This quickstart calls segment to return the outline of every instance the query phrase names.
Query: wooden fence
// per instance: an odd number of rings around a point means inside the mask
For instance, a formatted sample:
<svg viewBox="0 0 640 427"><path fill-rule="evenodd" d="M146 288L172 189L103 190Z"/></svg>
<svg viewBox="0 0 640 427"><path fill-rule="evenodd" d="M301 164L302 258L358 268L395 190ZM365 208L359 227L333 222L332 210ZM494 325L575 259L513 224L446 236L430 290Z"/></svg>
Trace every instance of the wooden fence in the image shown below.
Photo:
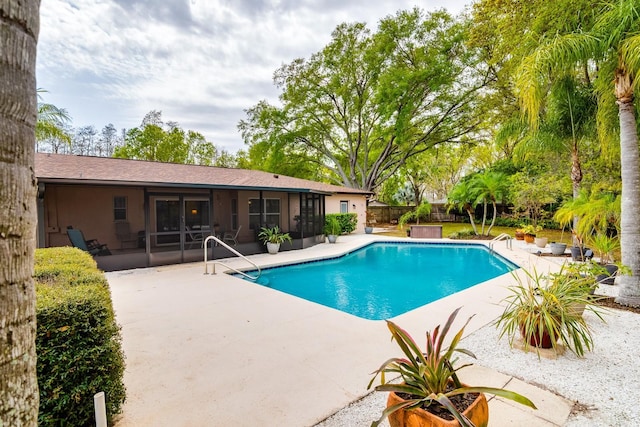
<svg viewBox="0 0 640 427"><path fill-rule="evenodd" d="M372 218L374 218L376 223L380 223L395 224L404 213L414 210L416 206L371 206L367 208ZM444 204L432 204L432 210L428 220L430 222L458 222L463 220L464 216L455 212L447 213L446 208Z"/></svg>

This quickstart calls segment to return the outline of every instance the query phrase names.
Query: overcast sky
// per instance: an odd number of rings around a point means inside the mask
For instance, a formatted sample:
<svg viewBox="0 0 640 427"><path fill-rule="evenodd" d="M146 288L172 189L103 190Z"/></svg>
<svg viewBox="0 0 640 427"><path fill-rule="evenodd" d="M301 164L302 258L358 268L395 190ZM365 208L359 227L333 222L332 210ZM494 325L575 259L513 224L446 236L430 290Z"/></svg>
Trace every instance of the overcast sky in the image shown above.
<svg viewBox="0 0 640 427"><path fill-rule="evenodd" d="M445 6L451 13L458 14L470 0L266 0L42 0L37 65L37 86L46 90L44 101L66 109L72 117L74 127L94 125L99 132L106 124L113 123L118 129L138 126L146 113L152 110L162 110L164 121L176 121L182 128L200 132L218 147L234 152L245 147L236 126L245 116L244 111L263 99L276 103L278 92L272 81L274 70L298 57L307 58L329 43L332 30L341 22L365 22L374 30L380 19L401 9L409 9L417 5L428 12Z"/></svg>

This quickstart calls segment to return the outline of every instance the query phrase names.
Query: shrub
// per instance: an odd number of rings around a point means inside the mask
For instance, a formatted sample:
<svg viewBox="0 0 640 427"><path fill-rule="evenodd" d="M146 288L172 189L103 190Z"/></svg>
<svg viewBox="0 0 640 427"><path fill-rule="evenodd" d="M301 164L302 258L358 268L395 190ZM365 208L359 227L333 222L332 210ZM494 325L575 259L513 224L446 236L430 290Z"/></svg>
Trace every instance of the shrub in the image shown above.
<svg viewBox="0 0 640 427"><path fill-rule="evenodd" d="M323 230L326 235L332 235L337 236L341 234L342 230L341 226L337 218L334 216L327 215L325 219L325 224Z"/></svg>
<svg viewBox="0 0 640 427"><path fill-rule="evenodd" d="M93 395L101 391L105 392L108 419L119 413L126 396L123 382L124 362L119 328L115 321L108 283L89 254L74 248L49 248L36 250L35 275L37 299L37 327L36 348L38 359L37 369L40 392L39 425L44 426L57 425L80 426L94 425L94 410Z"/></svg>
<svg viewBox="0 0 640 427"><path fill-rule="evenodd" d="M476 235L472 229L468 229L466 228L460 230L456 232L451 233L448 237L451 239L467 239Z"/></svg>
<svg viewBox="0 0 640 427"><path fill-rule="evenodd" d="M340 225L342 232L341 234L348 234L352 232L356 229L357 223L357 213L341 213L339 214L326 214L325 219L333 217L337 219Z"/></svg>

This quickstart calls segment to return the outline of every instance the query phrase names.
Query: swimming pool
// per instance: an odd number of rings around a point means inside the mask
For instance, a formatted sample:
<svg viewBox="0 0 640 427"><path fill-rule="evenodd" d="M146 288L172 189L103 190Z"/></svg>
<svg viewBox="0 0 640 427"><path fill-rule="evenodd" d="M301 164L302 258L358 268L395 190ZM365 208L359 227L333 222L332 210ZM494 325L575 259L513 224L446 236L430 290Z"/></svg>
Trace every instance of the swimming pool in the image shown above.
<svg viewBox="0 0 640 427"><path fill-rule="evenodd" d="M489 251L484 245L468 244L377 242L345 255L335 258L264 269L260 278L256 283L363 318L373 320L388 319L513 270L519 266Z"/></svg>

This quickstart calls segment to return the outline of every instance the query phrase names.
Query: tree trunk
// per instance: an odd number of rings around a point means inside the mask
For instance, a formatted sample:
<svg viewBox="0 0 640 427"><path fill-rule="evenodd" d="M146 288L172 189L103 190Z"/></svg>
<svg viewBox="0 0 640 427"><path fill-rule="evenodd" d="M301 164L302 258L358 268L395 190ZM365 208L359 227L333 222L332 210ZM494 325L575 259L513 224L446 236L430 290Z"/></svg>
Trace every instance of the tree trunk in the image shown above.
<svg viewBox="0 0 640 427"><path fill-rule="evenodd" d="M497 205L495 200L492 200L493 211L493 215L491 223L487 231L487 236L491 235L490 234L491 229L494 227L496 218L497 216Z"/></svg>
<svg viewBox="0 0 640 427"><path fill-rule="evenodd" d="M620 127L620 145L622 188L621 213L621 231L620 236L622 263L631 269L632 275L621 275L617 277L616 282L619 286L619 295L615 301L622 304L636 307L640 307L640 214L640 165L637 129L636 124L631 76L623 70L619 70L616 77L616 95L618 99Z"/></svg>
<svg viewBox="0 0 640 427"><path fill-rule="evenodd" d="M572 164L571 175L573 195L574 200L578 198L580 193L580 187L583 176L580 163L578 146L577 142L574 136L573 140L571 152ZM573 219L573 230L577 230L578 228L579 217L576 215ZM573 246L579 246L583 242L579 242L577 238L577 234L573 234Z"/></svg>
<svg viewBox="0 0 640 427"><path fill-rule="evenodd" d="M2 204L0 211L0 426L36 426L39 400L36 369L35 334L36 330L35 293L32 276L36 225L36 182L33 170L37 108L35 75L36 47L39 24L39 0L0 0L0 117L0 200Z"/></svg>
<svg viewBox="0 0 640 427"><path fill-rule="evenodd" d="M474 213L471 208L470 206L469 206L465 208L467 212L470 219L470 222L473 229L475 235L478 235L478 233L474 219Z"/></svg>

